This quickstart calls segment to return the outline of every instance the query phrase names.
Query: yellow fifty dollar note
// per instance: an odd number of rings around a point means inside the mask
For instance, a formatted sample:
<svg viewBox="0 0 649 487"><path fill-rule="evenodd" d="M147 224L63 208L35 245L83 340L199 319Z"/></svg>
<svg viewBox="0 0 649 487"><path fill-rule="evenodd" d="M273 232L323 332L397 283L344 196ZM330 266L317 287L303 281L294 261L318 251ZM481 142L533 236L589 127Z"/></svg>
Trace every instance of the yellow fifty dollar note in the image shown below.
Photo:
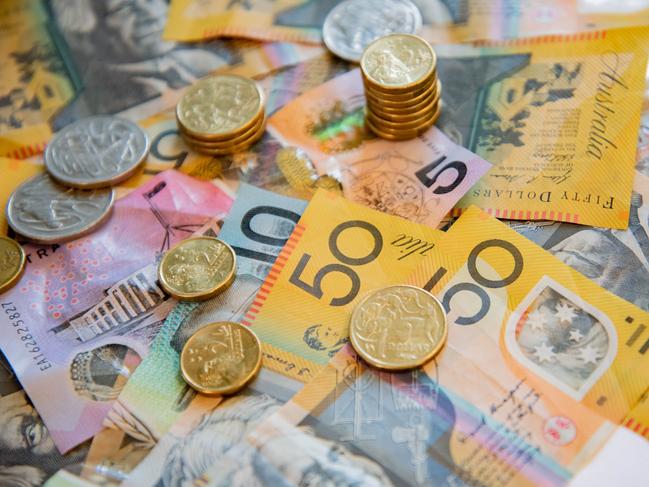
<svg viewBox="0 0 649 487"><path fill-rule="evenodd" d="M633 339L649 320L648 313L601 288L510 228L473 207L449 231L440 245L444 252L433 251L411 277L411 283L430 289L439 297L448 313L449 333L447 348L475 364L510 390L521 381L539 394L543 407L554 410L574 423L579 419L574 412L575 403L582 404L599 415L619 424L641 397L649 382L649 355L645 354L644 340ZM476 405L481 406L480 396L469 398Z"/></svg>
<svg viewBox="0 0 649 487"><path fill-rule="evenodd" d="M261 485L273 484L281 474L290 485L298 485L334 474L340 485L400 485L559 486L566 485L570 478L590 461L615 429L614 425L582 405L574 403L565 412L576 416L574 421L545 406L545 397L521 380L510 389L499 389L500 384L489 376L490 370L479 367L453 350L446 350L443 356L419 369L386 374L365 365L349 346L342 349L315 379L294 396L288 404L259 425L247 438L249 448L234 448L205 474L205 485L218 486L233 485L236 477L254 458L255 466L251 475ZM482 398L480 405L472 404L474 396ZM318 464L317 473L309 466ZM481 405L489 404L488 412Z"/></svg>
<svg viewBox="0 0 649 487"><path fill-rule="evenodd" d="M494 164L494 168L474 186L457 205L464 209L474 203L499 218L563 221L610 228L627 228L647 58L649 28L633 28L510 41L500 45L482 44L478 47L456 46L437 49L440 56L438 71L444 88L442 95L445 105L438 127L466 147Z"/></svg>
<svg viewBox="0 0 649 487"><path fill-rule="evenodd" d="M264 366L305 383L348 341L349 316L357 300L376 287L402 281L433 248L444 233L429 227L360 206L332 193L320 190L314 196L265 281L242 323L252 327L264 344Z"/></svg>
<svg viewBox="0 0 649 487"><path fill-rule="evenodd" d="M324 2L322 6L317 2L307 2L303 0L249 0L245 2L235 2L228 0L172 0L164 33L166 39L193 41L216 37L244 37L253 39L298 42L320 42L319 28L330 7L328 2Z"/></svg>

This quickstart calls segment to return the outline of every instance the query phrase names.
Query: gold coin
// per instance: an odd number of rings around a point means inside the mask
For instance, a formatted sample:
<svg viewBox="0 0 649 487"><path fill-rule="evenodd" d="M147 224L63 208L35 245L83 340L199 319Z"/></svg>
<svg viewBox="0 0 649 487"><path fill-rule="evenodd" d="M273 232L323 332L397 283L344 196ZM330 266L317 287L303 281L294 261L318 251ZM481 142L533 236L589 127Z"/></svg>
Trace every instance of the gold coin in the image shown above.
<svg viewBox="0 0 649 487"><path fill-rule="evenodd" d="M436 68L436 55L430 44L421 37L409 34L391 34L380 38L370 44L365 50L361 59L361 69L367 83L374 87L395 93L403 93L417 90L428 83Z"/></svg>
<svg viewBox="0 0 649 487"><path fill-rule="evenodd" d="M14 287L21 277L25 267L26 257L22 246L12 239L4 236L0 236L0 293L3 293Z"/></svg>
<svg viewBox="0 0 649 487"><path fill-rule="evenodd" d="M368 104L366 111L368 114L372 114L373 116L390 123L407 123L422 119L432 112L438 109L439 105L439 95L420 107L419 106L417 111L409 111L402 113L391 110L387 111L377 106Z"/></svg>
<svg viewBox="0 0 649 487"><path fill-rule="evenodd" d="M421 288L408 285L395 285L376 290L359 302L352 314L350 324L350 340L354 349L366 362L378 368L390 370L402 370L416 368L431 360L444 346L448 331L446 314L442 305L436 297Z"/></svg>
<svg viewBox="0 0 649 487"><path fill-rule="evenodd" d="M407 101L433 89L438 80L436 71L435 70L428 79L422 81L421 85L415 89L403 91L396 91L392 89L386 89L373 84L365 78L363 76L363 84L365 91L369 91L377 97L395 103Z"/></svg>
<svg viewBox="0 0 649 487"><path fill-rule="evenodd" d="M236 255L232 248L224 242L214 237L194 237L182 241L165 253L158 267L158 276L160 284L166 292L178 299L195 301L208 299L227 289L234 279L236 270Z"/></svg>
<svg viewBox="0 0 649 487"><path fill-rule="evenodd" d="M430 118L417 129L410 129L398 130L393 128L382 126L378 126L370 119L366 117L365 121L368 128L377 135L382 138L388 140L407 140L415 138L428 130L438 119L441 112L441 103Z"/></svg>
<svg viewBox="0 0 649 487"><path fill-rule="evenodd" d="M217 322L202 327L189 338L183 347L180 358L181 371L184 379L191 387L201 393L209 395L221 395L232 394L241 389L255 377L261 366L262 357L260 341L254 332L246 326L232 322Z"/></svg>
<svg viewBox="0 0 649 487"><path fill-rule="evenodd" d="M264 118L261 124L252 135L242 142L235 144L231 144L226 142L220 143L205 143L192 138L184 137L183 139L189 147L198 152L214 156L221 156L243 151L258 141L263 135L265 131L265 120Z"/></svg>
<svg viewBox="0 0 649 487"><path fill-rule="evenodd" d="M227 150L233 147L237 147L252 140L265 130L266 118L262 116L255 124L242 134L227 140L217 141L211 141L194 137L181 129L180 134L183 139L194 145L210 149L221 150Z"/></svg>
<svg viewBox="0 0 649 487"><path fill-rule="evenodd" d="M423 126L427 125L431 118L436 118L437 116L438 107L434 106L428 108L426 112L421 115L418 119L406 122L397 122L386 120L373 114L372 112L368 112L367 117L372 123L376 127L382 130L383 129L398 131L418 130Z"/></svg>
<svg viewBox="0 0 649 487"><path fill-rule="evenodd" d="M386 100L377 95L369 89L365 89L366 103L375 105L382 108L383 110L403 113L406 110L412 110L413 107L422 106L428 103L433 99L440 96L441 92L441 84L439 80L420 96L412 97L406 101L402 101L398 102Z"/></svg>
<svg viewBox="0 0 649 487"><path fill-rule="evenodd" d="M176 118L187 134L205 139L216 140L228 139L237 134L244 132L256 123L264 108L264 98L263 91L254 81L244 77L235 75L215 75L201 79L187 89L176 107Z"/></svg>
<svg viewBox="0 0 649 487"><path fill-rule="evenodd" d="M405 124L409 125L418 122L416 121L422 122L430 116L433 112L437 111L440 105L438 96L415 112L403 114L390 111L386 112L381 109L374 106L368 105L366 112L368 116L374 117L373 121L378 124L383 122L387 125L400 124Z"/></svg>
<svg viewBox="0 0 649 487"><path fill-rule="evenodd" d="M233 143L233 141L242 141L246 139L256 132L261 124L265 123L265 115L263 111L254 121L253 125L240 132L231 134L229 137L216 139L212 138L204 138L193 135L186 130L177 119L177 124L180 135L184 138L192 139L198 143L215 144L224 144Z"/></svg>

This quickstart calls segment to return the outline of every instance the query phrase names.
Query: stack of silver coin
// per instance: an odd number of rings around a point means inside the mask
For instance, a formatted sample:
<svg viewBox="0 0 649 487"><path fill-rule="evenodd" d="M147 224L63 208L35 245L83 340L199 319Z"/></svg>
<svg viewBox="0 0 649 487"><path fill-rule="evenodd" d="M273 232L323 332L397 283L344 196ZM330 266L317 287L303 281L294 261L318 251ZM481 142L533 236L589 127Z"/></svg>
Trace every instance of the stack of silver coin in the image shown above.
<svg viewBox="0 0 649 487"><path fill-rule="evenodd" d="M147 156L150 144L147 134L135 123L115 116L94 116L77 121L57 133L47 147L44 156L46 172L32 177L19 186L10 197L6 207L7 222L15 233L32 242L45 244L66 242L90 233L108 219L115 200L115 190L111 187L135 175Z"/></svg>

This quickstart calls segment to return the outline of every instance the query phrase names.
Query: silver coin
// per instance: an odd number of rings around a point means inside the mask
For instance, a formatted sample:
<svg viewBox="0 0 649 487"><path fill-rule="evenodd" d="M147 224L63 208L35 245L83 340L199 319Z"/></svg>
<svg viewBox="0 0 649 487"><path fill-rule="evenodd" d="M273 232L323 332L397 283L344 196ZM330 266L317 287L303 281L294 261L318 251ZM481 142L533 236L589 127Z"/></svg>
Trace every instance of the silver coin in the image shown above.
<svg viewBox="0 0 649 487"><path fill-rule="evenodd" d="M113 116L92 116L77 121L58 132L46 148L44 160L46 168L52 177L65 185L77 188L93 188L104 187L116 184L130 177L145 159L149 149L149 140L147 134L136 124L128 120Z"/></svg>
<svg viewBox="0 0 649 487"><path fill-rule="evenodd" d="M104 222L109 216L114 202L115 194L112 188L84 190L65 187L57 183L45 172L29 179L17 188L10 197L6 209L6 215L9 226L17 233L36 243L59 243L75 239L92 231Z"/></svg>
<svg viewBox="0 0 649 487"><path fill-rule="evenodd" d="M328 49L338 56L348 61L359 62L364 50L370 43L379 38L392 33L404 33L415 34L419 32L422 26L422 16L417 6L410 0L346 0L330 11L324 23L323 30L323 39Z"/></svg>

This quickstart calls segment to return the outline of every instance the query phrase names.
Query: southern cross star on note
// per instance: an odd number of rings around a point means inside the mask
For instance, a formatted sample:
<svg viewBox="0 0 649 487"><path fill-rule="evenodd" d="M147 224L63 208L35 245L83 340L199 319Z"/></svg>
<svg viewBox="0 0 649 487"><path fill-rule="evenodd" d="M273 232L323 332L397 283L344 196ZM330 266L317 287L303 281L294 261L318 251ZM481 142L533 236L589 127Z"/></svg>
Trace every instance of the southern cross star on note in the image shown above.
<svg viewBox="0 0 649 487"><path fill-rule="evenodd" d="M547 320L544 315L542 311L537 309L528 314L527 322L533 330L538 331L542 331L544 327L547 323Z"/></svg>
<svg viewBox="0 0 649 487"><path fill-rule="evenodd" d="M552 346L550 346L545 342L538 346L534 347L534 355L541 364L545 361L552 362L555 358L555 354Z"/></svg>
<svg viewBox="0 0 649 487"><path fill-rule="evenodd" d="M561 303L557 305L555 315L560 321L562 323L567 322L571 322L577 316L573 308L569 305L565 303Z"/></svg>

